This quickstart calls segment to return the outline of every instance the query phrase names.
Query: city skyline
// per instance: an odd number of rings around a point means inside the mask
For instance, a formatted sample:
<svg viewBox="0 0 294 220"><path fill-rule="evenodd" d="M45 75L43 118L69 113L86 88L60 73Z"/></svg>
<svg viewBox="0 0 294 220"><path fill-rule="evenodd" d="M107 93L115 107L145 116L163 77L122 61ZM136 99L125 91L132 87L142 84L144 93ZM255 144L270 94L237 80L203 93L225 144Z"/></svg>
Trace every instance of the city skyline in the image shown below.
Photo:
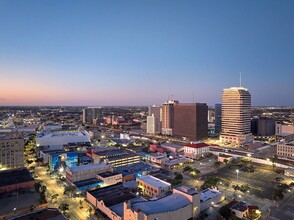
<svg viewBox="0 0 294 220"><path fill-rule="evenodd" d="M182 103L201 102L211 106L220 102L223 89L239 85L239 72L242 72L243 81L242 85L251 91L253 106L271 106L294 105L294 90L293 83L294 79L292 59L294 54L294 30L292 26L294 2L290 1L248 1L244 2L194 1L179 2L173 1L128 1L124 2L76 1L0 1L0 8L0 106L19 105L76 105L104 106L109 105L144 105L161 104L165 101L172 98Z"/></svg>

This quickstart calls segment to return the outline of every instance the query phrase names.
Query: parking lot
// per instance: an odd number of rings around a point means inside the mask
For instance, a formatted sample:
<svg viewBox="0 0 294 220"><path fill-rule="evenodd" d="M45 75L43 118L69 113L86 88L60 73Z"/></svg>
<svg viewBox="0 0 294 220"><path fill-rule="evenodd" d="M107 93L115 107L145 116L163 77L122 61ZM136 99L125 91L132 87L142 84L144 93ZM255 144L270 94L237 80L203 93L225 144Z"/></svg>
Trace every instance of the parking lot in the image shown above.
<svg viewBox="0 0 294 220"><path fill-rule="evenodd" d="M232 181L231 185L235 185L237 184L239 185L248 184L250 188L250 194L254 195L261 198L266 199L272 200L273 193L276 183L273 181L275 177L280 176L281 176L274 172L275 171L257 169L252 173L248 172L244 172L240 170L239 170L238 174L235 168L232 168L224 167L215 172L208 175L209 176L216 176L225 179L229 179ZM288 183L290 182L289 178L284 177L284 180L280 183Z"/></svg>

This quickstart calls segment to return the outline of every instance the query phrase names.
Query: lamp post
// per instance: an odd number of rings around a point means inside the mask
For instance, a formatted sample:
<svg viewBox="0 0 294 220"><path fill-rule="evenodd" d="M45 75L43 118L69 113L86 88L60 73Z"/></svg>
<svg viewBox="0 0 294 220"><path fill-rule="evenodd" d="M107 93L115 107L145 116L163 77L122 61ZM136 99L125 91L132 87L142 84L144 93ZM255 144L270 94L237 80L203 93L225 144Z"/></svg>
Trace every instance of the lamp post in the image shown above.
<svg viewBox="0 0 294 220"><path fill-rule="evenodd" d="M236 171L237 175L237 182L238 180L238 176L239 170L237 169Z"/></svg>

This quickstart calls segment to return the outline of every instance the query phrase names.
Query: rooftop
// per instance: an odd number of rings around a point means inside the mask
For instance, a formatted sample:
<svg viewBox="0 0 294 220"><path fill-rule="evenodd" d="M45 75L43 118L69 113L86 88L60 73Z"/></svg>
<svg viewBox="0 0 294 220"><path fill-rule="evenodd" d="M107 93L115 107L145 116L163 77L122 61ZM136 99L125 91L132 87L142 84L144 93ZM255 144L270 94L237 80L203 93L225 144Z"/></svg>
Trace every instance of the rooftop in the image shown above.
<svg viewBox="0 0 294 220"><path fill-rule="evenodd" d="M159 170L159 169L155 167L143 162L138 162L140 163L136 163L128 165L117 167L115 169L116 172L121 173L122 173L123 176L127 176L133 174L140 173L146 171L155 171Z"/></svg>
<svg viewBox="0 0 294 220"><path fill-rule="evenodd" d="M117 150L111 150L99 152L95 152L95 154L99 155L100 157L104 157L109 159L113 158L117 159L124 158L131 156L136 156L137 154L132 151L128 150L119 149Z"/></svg>
<svg viewBox="0 0 294 220"><path fill-rule="evenodd" d="M242 202L239 202L232 206L231 209L233 209L243 212L247 210L248 209L247 204L241 201Z"/></svg>
<svg viewBox="0 0 294 220"><path fill-rule="evenodd" d="M166 187L171 186L171 184L162 180L159 179L155 177L150 175L145 175L147 176L142 176L136 179L142 181L153 186L157 188L162 188Z"/></svg>
<svg viewBox="0 0 294 220"><path fill-rule="evenodd" d="M80 171L93 169L105 167L111 167L111 165L103 163L97 163L93 164L90 164L79 166L72 167L68 168L72 173L75 172L80 172Z"/></svg>
<svg viewBox="0 0 294 220"><path fill-rule="evenodd" d="M202 142L198 142L198 143L187 144L183 145L186 147L195 148L201 148L210 146Z"/></svg>
<svg viewBox="0 0 294 220"><path fill-rule="evenodd" d="M126 187L121 183L120 183L113 185L101 188L102 189L91 190L87 192L89 193L99 201L101 201L102 200L107 207L113 206L115 205L134 198L136 197L135 195L131 193L131 189L130 189Z"/></svg>
<svg viewBox="0 0 294 220"><path fill-rule="evenodd" d="M101 183L103 182L95 178L91 178L91 179L84 180L75 182L73 184L77 186L78 188L81 187L96 183Z"/></svg>
<svg viewBox="0 0 294 220"><path fill-rule="evenodd" d="M191 203L188 198L183 195L179 193L173 193L172 195L153 201L139 202L132 204L132 210L140 210L147 215L165 212L175 211L191 204Z"/></svg>
<svg viewBox="0 0 294 220"><path fill-rule="evenodd" d="M18 220L37 220L41 219L52 220L65 220L66 218L60 213L58 209L52 208L47 208L45 209L32 212L34 213L27 214L23 216L15 218Z"/></svg>
<svg viewBox="0 0 294 220"><path fill-rule="evenodd" d="M0 172L0 187L6 186L14 184L22 183L27 182L34 181L34 180L29 171L25 168L18 168L20 169L16 169L3 171Z"/></svg>
<svg viewBox="0 0 294 220"><path fill-rule="evenodd" d="M120 174L121 173L116 172L112 172L106 171L108 172L104 172L99 174L98 175L104 178L110 177L113 176Z"/></svg>
<svg viewBox="0 0 294 220"><path fill-rule="evenodd" d="M164 147L165 146L166 146L178 149L179 148L183 147L180 145L169 143L163 143L160 145Z"/></svg>
<svg viewBox="0 0 294 220"><path fill-rule="evenodd" d="M82 131L74 130L75 131L69 130L66 131L64 130L60 131L44 132L39 133L37 136L37 138L49 138L60 137L77 136L89 136L89 135L86 131Z"/></svg>
<svg viewBox="0 0 294 220"><path fill-rule="evenodd" d="M216 196L221 195L221 193L219 191L210 189L206 189L200 192L201 193L200 196L200 202L204 202L213 198Z"/></svg>
<svg viewBox="0 0 294 220"><path fill-rule="evenodd" d="M191 188L187 186L182 185L175 188L180 191L190 195L194 195L198 193L196 189Z"/></svg>

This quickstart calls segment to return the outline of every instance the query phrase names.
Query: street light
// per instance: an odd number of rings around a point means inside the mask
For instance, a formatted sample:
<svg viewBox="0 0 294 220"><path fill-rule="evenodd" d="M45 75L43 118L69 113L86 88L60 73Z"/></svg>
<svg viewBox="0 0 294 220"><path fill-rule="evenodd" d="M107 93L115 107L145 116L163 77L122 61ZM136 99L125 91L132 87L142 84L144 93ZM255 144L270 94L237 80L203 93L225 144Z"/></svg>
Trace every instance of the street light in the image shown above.
<svg viewBox="0 0 294 220"><path fill-rule="evenodd" d="M237 175L237 182L238 180L238 176L239 170L237 169L236 171Z"/></svg>

